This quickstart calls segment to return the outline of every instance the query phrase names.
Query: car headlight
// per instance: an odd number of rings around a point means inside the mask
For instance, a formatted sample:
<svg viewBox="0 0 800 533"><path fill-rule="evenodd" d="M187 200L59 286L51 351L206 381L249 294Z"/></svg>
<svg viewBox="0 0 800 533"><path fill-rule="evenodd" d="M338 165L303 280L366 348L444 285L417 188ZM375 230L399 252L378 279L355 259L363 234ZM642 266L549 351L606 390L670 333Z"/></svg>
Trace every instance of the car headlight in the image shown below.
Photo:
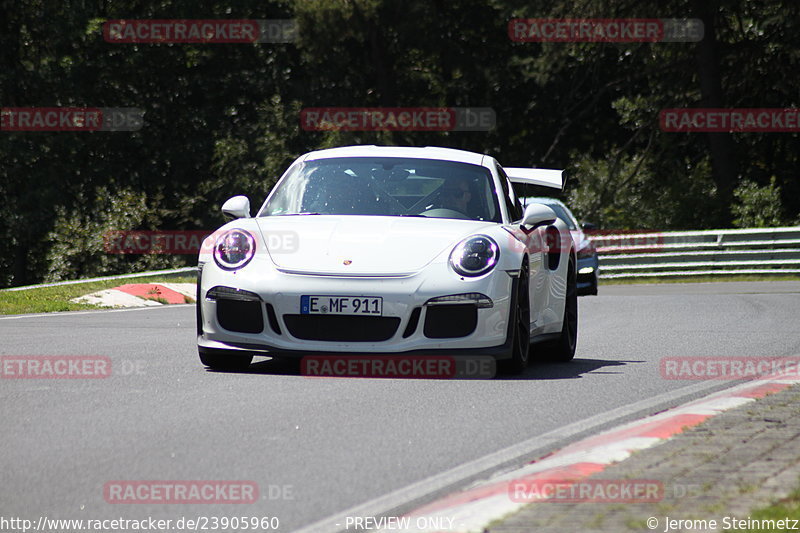
<svg viewBox="0 0 800 533"><path fill-rule="evenodd" d="M243 230L235 229L224 233L217 238L214 245L213 256L216 263L220 268L227 270L235 270L243 267L251 260L255 253L255 240L251 234Z"/></svg>
<svg viewBox="0 0 800 533"><path fill-rule="evenodd" d="M485 235L475 235L467 238L460 242L453 250L450 255L450 264L457 273L463 276L474 277L482 275L490 271L497 263L499 259L499 247L493 239Z"/></svg>

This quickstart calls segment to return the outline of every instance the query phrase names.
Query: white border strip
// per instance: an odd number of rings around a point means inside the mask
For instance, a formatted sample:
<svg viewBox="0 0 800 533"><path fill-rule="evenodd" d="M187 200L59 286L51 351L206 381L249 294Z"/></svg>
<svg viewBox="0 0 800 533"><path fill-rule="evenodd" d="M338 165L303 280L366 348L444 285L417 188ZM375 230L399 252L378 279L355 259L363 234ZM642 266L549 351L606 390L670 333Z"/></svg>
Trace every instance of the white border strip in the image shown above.
<svg viewBox="0 0 800 533"><path fill-rule="evenodd" d="M137 273L100 277L87 279L73 280L58 282L0 289L0 292L5 291L18 291L41 288L57 286L69 285L111 280L164 275L175 274L187 272L196 271L197 267L193 266L174 269Z"/></svg>
<svg viewBox="0 0 800 533"><path fill-rule="evenodd" d="M29 314L11 315L0 316L0 321L5 320L10 320L31 318L58 317L71 317L90 314L100 314L150 310L157 309L167 309L179 307L195 307L194 303L190 304L179 304L163 305L129 308L113 309L103 308L99 308L95 310L75 311L70 311L50 312Z"/></svg>
<svg viewBox="0 0 800 533"><path fill-rule="evenodd" d="M630 422L612 426L608 430L632 426L653 415L642 412L676 400L684 402L668 409L679 407L705 398L688 399L695 394L719 394L753 385L751 380L736 386L742 380L715 382L702 382L670 391L575 422L445 471L396 490L298 529L294 533L331 533L345 530L345 521L348 516L383 516L416 502L428 500L433 495L443 492L442 496L459 491L455 486L470 478L480 475L486 475L484 481L498 475L497 469L503 465L521 461L535 453L546 451L556 443L574 438L578 434L591 430L594 436L603 425L612 424L622 418L640 413L638 418Z"/></svg>

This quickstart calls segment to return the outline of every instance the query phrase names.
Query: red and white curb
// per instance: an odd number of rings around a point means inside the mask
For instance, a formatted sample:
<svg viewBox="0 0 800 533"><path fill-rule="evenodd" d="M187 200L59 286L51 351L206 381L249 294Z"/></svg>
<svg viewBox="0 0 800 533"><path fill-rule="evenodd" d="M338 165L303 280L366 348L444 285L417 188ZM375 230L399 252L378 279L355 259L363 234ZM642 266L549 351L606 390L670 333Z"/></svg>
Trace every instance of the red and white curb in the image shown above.
<svg viewBox="0 0 800 533"><path fill-rule="evenodd" d="M196 285L192 283L140 283L138 284L128 284L100 291L72 299L71 302L91 304L103 307L122 308L156 306L167 304L181 304L194 302Z"/></svg>
<svg viewBox="0 0 800 533"><path fill-rule="evenodd" d="M729 409L754 401L771 393L778 392L800 382L800 378L776 376L742 384L637 421L632 422L581 440L542 458L416 509L397 521L408 527L387 529L381 531L456 532L461 533L482 532L489 523L515 512L535 500L515 501L512 497L513 485L521 482L529 486L534 482L539 483L568 480L577 482L629 457L633 452L651 447L685 430Z"/></svg>

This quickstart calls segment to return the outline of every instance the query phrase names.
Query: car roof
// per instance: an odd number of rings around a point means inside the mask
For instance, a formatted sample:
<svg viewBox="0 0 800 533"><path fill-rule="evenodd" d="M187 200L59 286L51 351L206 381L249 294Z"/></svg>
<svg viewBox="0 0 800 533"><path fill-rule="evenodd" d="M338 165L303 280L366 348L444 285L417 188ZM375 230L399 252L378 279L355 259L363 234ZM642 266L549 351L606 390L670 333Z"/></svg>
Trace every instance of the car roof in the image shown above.
<svg viewBox="0 0 800 533"><path fill-rule="evenodd" d="M415 147L393 146L363 145L359 146L348 146L314 151L305 155L302 160L306 161L345 157L390 157L440 160L460 162L477 165L483 165L486 155L478 153L455 149L438 147Z"/></svg>

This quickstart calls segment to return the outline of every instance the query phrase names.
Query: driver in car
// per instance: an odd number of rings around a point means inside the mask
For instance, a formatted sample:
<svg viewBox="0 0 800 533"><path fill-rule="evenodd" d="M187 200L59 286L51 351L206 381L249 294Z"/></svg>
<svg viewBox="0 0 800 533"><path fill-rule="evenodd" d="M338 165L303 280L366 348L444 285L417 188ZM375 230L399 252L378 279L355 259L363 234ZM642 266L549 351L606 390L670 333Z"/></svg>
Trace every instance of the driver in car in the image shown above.
<svg viewBox="0 0 800 533"><path fill-rule="evenodd" d="M452 180L444 185L442 189L441 199L443 208L454 210L464 214L468 214L468 204L472 197L471 189L467 180L460 180L454 181Z"/></svg>

